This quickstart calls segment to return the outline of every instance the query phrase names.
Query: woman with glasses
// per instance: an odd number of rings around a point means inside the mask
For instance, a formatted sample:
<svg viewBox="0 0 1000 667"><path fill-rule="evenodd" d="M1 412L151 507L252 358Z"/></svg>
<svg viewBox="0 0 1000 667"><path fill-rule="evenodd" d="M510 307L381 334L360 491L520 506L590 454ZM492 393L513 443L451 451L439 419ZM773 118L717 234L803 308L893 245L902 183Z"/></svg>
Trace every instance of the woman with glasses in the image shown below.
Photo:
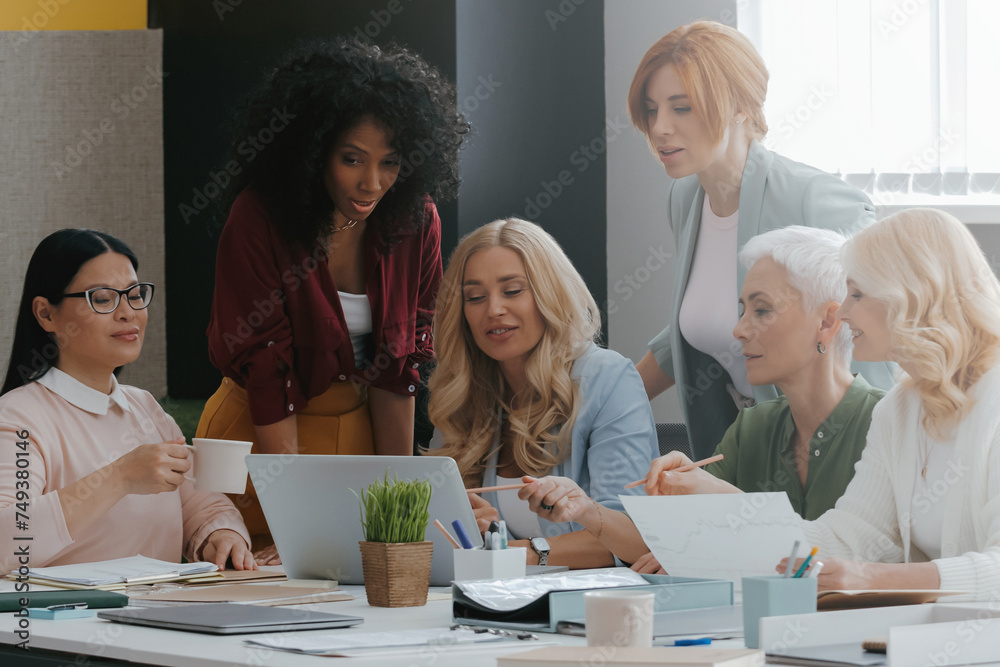
<svg viewBox="0 0 1000 667"><path fill-rule="evenodd" d="M228 164L242 168L230 184L228 217L218 245L215 289L208 335L209 357L225 378L207 403L197 433L202 436L253 441L255 453L412 455L416 391L420 385L419 366L433 357L431 327L435 294L441 278L440 220L434 203L453 198L458 186L457 151L469 127L456 108L454 87L418 56L401 48L381 48L352 39L342 38L292 53L264 82L245 107ZM264 516L251 489L236 501L254 538L254 548L277 562ZM248 160L246 137L256 137L263 127L273 130L273 140Z"/></svg>
<svg viewBox="0 0 1000 667"><path fill-rule="evenodd" d="M0 570L8 572L22 565L38 567L143 555L169 561L208 560L223 568L229 560L236 569L257 569L249 547L249 536L237 510L223 494L198 491L183 477L192 465L179 428L148 392L116 382L119 368L139 358L154 285L137 281L137 258L127 245L108 234L86 229L63 229L45 238L34 251L27 270L10 359L0 398L0 446L6 454L0 460Z"/></svg>

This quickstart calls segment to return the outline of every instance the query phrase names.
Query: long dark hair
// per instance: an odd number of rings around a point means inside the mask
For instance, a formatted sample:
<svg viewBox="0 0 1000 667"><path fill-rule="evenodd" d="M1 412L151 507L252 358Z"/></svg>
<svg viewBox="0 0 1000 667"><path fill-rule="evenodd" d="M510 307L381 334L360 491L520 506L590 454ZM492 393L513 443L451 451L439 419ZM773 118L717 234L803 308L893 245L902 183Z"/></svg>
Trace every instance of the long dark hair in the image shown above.
<svg viewBox="0 0 1000 667"><path fill-rule="evenodd" d="M238 113L237 126L227 165L239 165L223 196L226 212L243 189L249 188L262 196L283 237L309 246L331 232L334 207L324 184L324 174L336 139L368 115L391 131L392 145L401 157L400 175L373 213L383 239L391 246L397 232L408 226L422 227L425 198L429 195L439 203L456 197L459 185L458 150L471 126L458 111L455 87L417 55L396 45L384 48L349 37L339 37L331 41L307 43L288 55L257 89Z"/></svg>
<svg viewBox="0 0 1000 667"><path fill-rule="evenodd" d="M57 363L59 356L59 346L54 338L40 326L33 313L33 301L35 297L44 297L55 306L62 301L66 289L86 262L107 252L114 252L128 257L134 269L138 269L138 260L132 250L122 241L108 234L90 229L63 229L49 235L38 244L28 264L16 324L11 354L0 396L40 377Z"/></svg>

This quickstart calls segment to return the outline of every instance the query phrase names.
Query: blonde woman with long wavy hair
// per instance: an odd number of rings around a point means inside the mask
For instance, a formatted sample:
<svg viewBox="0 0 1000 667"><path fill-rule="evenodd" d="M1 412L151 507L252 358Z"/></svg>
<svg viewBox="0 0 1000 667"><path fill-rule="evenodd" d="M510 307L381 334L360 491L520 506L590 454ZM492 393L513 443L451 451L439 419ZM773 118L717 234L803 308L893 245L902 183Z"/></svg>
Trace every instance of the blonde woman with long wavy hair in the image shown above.
<svg viewBox="0 0 1000 667"><path fill-rule="evenodd" d="M935 209L912 209L892 215L861 232L845 245L842 256L848 278L848 296L838 314L853 332L855 359L868 361L895 360L906 374L874 409L867 444L851 484L833 509L804 527L808 538L820 549L819 559L825 564L819 577L820 589L906 588L960 590L979 600L994 598L1000 590L1000 410L1000 284L970 232L956 218Z"/></svg>
<svg viewBox="0 0 1000 667"><path fill-rule="evenodd" d="M600 325L600 313L583 280L556 241L540 227L524 220L510 219L491 222L464 237L450 259L437 300L434 330L438 364L430 380L429 415L438 432L430 454L454 457L468 487L491 486L509 481L530 483L519 493L530 496L535 477L552 474L573 478L595 502L613 509L622 509L618 496L627 482L641 477L658 452L653 417L638 374L630 360L594 344ZM600 532L588 532L573 522L554 523L545 519L553 509L538 500L522 501L515 490L469 495L482 532L493 518L505 519L515 546L527 546L528 564L563 564L578 568L613 565L614 557L599 541Z"/></svg>

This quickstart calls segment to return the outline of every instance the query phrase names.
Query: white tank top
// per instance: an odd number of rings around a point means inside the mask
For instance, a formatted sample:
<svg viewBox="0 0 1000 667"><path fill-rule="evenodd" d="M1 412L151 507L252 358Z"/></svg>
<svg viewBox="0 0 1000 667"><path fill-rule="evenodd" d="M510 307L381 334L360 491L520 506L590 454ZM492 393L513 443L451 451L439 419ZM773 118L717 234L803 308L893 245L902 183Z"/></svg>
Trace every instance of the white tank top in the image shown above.
<svg viewBox="0 0 1000 667"><path fill-rule="evenodd" d="M691 268L679 313L680 334L696 349L713 357L728 373L736 390L745 397L753 397L752 387L747 380L745 360L742 354L742 345L732 334L739 317L737 289L738 212L722 219L711 211L709 198L706 194Z"/></svg>
<svg viewBox="0 0 1000 667"><path fill-rule="evenodd" d="M529 505L527 501L517 498L518 490L496 491L498 515L505 521L509 532L515 539L525 539L541 536L541 527L537 515L529 509ZM508 478L497 476L497 485L519 484L522 482L521 478Z"/></svg>
<svg viewBox="0 0 1000 667"><path fill-rule="evenodd" d="M372 329L372 315L370 303L366 294L354 294L338 291L341 304L345 317L345 321L353 349L356 368L361 369L366 365L368 343Z"/></svg>

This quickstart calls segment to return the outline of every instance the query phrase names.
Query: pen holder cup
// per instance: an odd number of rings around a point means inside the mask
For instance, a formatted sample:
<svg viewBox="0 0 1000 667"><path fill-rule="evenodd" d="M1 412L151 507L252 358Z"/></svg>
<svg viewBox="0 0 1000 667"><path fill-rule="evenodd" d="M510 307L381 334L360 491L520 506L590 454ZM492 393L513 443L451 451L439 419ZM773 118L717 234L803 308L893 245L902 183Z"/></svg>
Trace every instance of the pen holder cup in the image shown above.
<svg viewBox="0 0 1000 667"><path fill-rule="evenodd" d="M761 577L743 577L742 582L744 635L747 648L759 648L759 620L765 617L817 612L817 578L813 577L793 578L780 576L763 576Z"/></svg>
<svg viewBox="0 0 1000 667"><path fill-rule="evenodd" d="M483 579L501 579L520 578L526 576L526 547L512 547L507 549L493 550L486 550L479 548L454 550L454 579L457 581Z"/></svg>

